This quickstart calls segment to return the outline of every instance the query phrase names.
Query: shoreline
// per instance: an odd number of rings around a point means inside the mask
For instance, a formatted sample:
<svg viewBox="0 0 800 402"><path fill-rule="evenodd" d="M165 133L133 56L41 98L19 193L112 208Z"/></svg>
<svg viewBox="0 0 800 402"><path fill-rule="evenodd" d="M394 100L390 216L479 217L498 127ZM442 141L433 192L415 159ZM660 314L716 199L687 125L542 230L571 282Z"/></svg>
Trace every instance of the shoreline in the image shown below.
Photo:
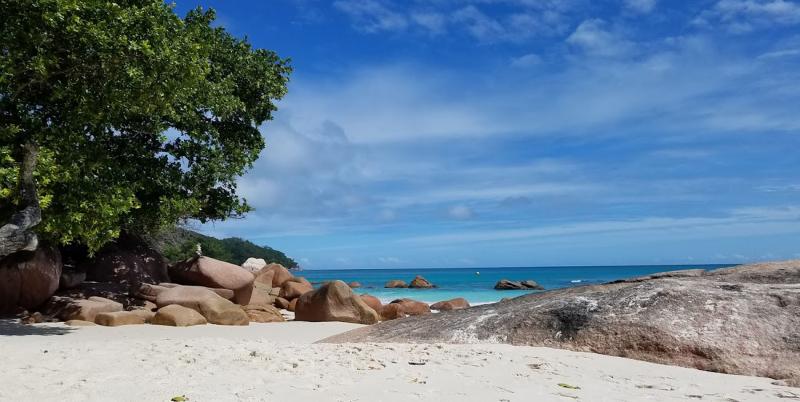
<svg viewBox="0 0 800 402"><path fill-rule="evenodd" d="M721 374L582 352L502 344L335 344L313 343L321 337L361 326L356 324L295 322L260 324L237 328L212 325L182 328L150 326L86 327L53 333L67 328L62 324L39 324L26 327L41 334L9 335L9 322L0 326L0 352L4 357L4 375L0 377L0 399L22 401L133 400L166 400L183 394L191 401L276 400L280 399L361 401L454 400L560 401L567 400L683 400L694 398L706 400L774 400L799 396L797 389L774 385L766 378Z"/></svg>

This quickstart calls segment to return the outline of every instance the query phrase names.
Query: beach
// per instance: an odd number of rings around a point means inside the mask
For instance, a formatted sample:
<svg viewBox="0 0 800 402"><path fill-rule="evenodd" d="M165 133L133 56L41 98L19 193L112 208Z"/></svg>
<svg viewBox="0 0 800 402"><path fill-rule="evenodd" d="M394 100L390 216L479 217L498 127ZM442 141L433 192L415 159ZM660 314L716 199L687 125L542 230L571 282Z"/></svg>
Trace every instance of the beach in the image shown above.
<svg viewBox="0 0 800 402"><path fill-rule="evenodd" d="M722 374L593 354L546 348L490 344L336 344L312 343L335 334L361 326L356 324L291 322L232 327L211 325L177 328L152 325L72 328L59 323L22 326L6 320L0 324L0 354L4 357L0 382L0 401L72 401L95 400L132 401L166 401L182 395L189 401L258 401L291 400L348 401L533 401L603 401L678 400L735 401L790 400L800 398L798 389L775 385L772 379Z"/></svg>

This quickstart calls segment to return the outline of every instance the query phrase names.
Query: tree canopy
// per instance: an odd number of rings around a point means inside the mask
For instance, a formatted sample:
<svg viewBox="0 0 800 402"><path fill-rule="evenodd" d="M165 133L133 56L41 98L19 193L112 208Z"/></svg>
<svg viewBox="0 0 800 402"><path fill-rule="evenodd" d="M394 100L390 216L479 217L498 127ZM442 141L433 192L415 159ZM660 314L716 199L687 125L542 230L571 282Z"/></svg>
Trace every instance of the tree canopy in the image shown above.
<svg viewBox="0 0 800 402"><path fill-rule="evenodd" d="M94 251L124 230L142 233L171 225L184 219L215 220L242 215L250 209L246 201L237 195L236 178L250 168L265 146L259 126L272 118L276 102L286 94L290 62L270 50L254 49L247 40L234 37L223 28L213 26L214 10L195 9L182 19L162 0L81 1L77 0L0 0L0 197L0 222L18 222L19 211L31 205L24 166L32 167L41 222L35 232L59 243L82 243Z"/></svg>

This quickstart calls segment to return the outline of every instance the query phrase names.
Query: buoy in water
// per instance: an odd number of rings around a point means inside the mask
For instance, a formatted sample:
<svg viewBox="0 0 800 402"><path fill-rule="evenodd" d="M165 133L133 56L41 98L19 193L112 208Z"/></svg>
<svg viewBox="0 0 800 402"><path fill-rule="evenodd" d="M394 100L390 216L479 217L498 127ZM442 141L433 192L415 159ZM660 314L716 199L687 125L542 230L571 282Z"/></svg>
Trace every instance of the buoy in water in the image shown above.
<svg viewBox="0 0 800 402"><path fill-rule="evenodd" d="M478 271L477 270L475 274L477 275L480 275L480 272Z"/></svg>

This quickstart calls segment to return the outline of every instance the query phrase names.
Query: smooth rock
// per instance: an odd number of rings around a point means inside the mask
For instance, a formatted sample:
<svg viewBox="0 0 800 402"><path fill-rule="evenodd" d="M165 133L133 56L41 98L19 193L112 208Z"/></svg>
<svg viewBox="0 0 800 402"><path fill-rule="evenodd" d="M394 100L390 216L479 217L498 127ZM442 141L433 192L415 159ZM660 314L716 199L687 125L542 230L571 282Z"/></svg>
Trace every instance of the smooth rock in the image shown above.
<svg viewBox="0 0 800 402"><path fill-rule="evenodd" d="M471 307L469 303L465 298L457 298L449 300L437 302L429 307L434 310L445 311L457 310Z"/></svg>
<svg viewBox="0 0 800 402"><path fill-rule="evenodd" d="M120 312L124 310L122 304L109 299L93 296L88 299L74 300L70 300L61 312L60 317L63 321L74 320L78 320L95 322L95 319L98 314L105 313Z"/></svg>
<svg viewBox="0 0 800 402"><path fill-rule="evenodd" d="M237 305L204 287L190 286L180 286L166 290L157 296L156 304L161 308L172 304L176 304L193 309L200 313L209 323L221 325L249 325L249 318L239 305Z"/></svg>
<svg viewBox="0 0 800 402"><path fill-rule="evenodd" d="M146 323L146 319L140 314L130 311L120 311L118 312L112 312L98 313L95 318L94 322L99 325L106 326L113 326L111 327L126 325L140 325Z"/></svg>
<svg viewBox="0 0 800 402"><path fill-rule="evenodd" d="M388 304L383 306L380 312L381 317L385 320L391 320L405 317L431 314L430 307L425 303L406 298L395 300Z"/></svg>
<svg viewBox="0 0 800 402"><path fill-rule="evenodd" d="M405 282L401 280L391 280L386 283L384 287L387 288L408 288L408 284Z"/></svg>
<svg viewBox="0 0 800 402"><path fill-rule="evenodd" d="M266 281L269 277L269 275L272 275L271 282L272 280L272 287L281 287L283 283L294 277L289 271L289 270L280 264L275 263L271 263L261 269L256 275L257 278L262 276L264 277L258 280L264 283L268 283Z"/></svg>
<svg viewBox="0 0 800 402"><path fill-rule="evenodd" d="M380 316L359 297L355 295L349 286L341 281L333 281L322 286L317 290L303 294L297 301L295 309L295 320L304 321L336 321L366 324L373 324L379 321Z"/></svg>
<svg viewBox="0 0 800 402"><path fill-rule="evenodd" d="M252 273L256 273L268 264L266 262L264 259L256 258L248 258L241 266L245 269Z"/></svg>
<svg viewBox="0 0 800 402"><path fill-rule="evenodd" d="M362 287L361 283L356 281L353 281L348 284L349 287L353 289L360 288Z"/></svg>
<svg viewBox="0 0 800 402"><path fill-rule="evenodd" d="M286 322L279 309L269 305L248 305L243 307L251 322L265 323L276 322Z"/></svg>
<svg viewBox="0 0 800 402"><path fill-rule="evenodd" d="M299 298L298 298L291 300L288 304L287 310L293 312L297 311L296 310L296 306L298 302Z"/></svg>
<svg viewBox="0 0 800 402"><path fill-rule="evenodd" d="M233 301L240 304L247 304L250 300L255 277L252 273L239 266L208 257L200 256L178 263L170 267L169 274L173 281L185 285L195 285L232 290L234 293Z"/></svg>
<svg viewBox="0 0 800 402"><path fill-rule="evenodd" d="M288 300L296 299L306 293L314 290L312 285L305 278L299 277L294 278L290 279L283 283L279 296Z"/></svg>
<svg viewBox="0 0 800 402"><path fill-rule="evenodd" d="M274 303L275 307L279 308L280 309L284 309L288 310L290 305L289 301L283 298L279 297L277 297Z"/></svg>
<svg viewBox="0 0 800 402"><path fill-rule="evenodd" d="M377 312L380 312L382 307L383 306L381 301L377 297L367 294L363 294L359 296L368 306Z"/></svg>
<svg viewBox="0 0 800 402"><path fill-rule="evenodd" d="M511 281L506 279L502 279L498 281L494 287L494 289L499 290L544 290L544 288L540 285L534 281L530 280L522 281Z"/></svg>
<svg viewBox="0 0 800 402"><path fill-rule="evenodd" d="M252 294L250 299L247 304L254 305L269 305L273 304L276 298L275 296L271 295L272 288L269 286L259 282L254 282L254 286Z"/></svg>
<svg viewBox="0 0 800 402"><path fill-rule="evenodd" d="M182 327L207 324L207 320L198 312L196 310L175 304L162 307L158 310L150 321L151 324L169 326Z"/></svg>
<svg viewBox="0 0 800 402"><path fill-rule="evenodd" d="M61 255L57 248L41 244L35 251L20 251L0 259L0 312L13 312L19 308L32 309L38 307L48 300L58 289L62 268Z"/></svg>
<svg viewBox="0 0 800 402"><path fill-rule="evenodd" d="M435 286L423 277L418 275L411 281L410 285L409 283L409 288L434 288Z"/></svg>

